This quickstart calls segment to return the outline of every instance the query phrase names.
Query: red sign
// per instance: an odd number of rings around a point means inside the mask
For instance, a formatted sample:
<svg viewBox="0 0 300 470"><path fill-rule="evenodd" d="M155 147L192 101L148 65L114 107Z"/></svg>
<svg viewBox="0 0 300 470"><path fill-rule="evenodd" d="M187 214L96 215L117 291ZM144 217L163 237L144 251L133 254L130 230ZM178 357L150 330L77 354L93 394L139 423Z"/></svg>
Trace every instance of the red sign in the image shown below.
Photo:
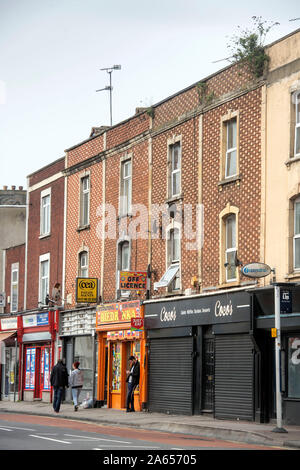
<svg viewBox="0 0 300 470"><path fill-rule="evenodd" d="M131 318L131 329L134 330L140 330L144 328L144 319L142 318Z"/></svg>

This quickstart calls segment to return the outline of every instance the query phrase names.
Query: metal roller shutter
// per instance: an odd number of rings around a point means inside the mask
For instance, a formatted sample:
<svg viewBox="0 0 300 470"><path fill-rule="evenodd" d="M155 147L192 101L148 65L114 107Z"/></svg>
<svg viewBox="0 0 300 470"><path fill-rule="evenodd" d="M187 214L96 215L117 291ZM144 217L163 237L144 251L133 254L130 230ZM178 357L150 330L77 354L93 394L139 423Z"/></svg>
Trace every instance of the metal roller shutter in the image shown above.
<svg viewBox="0 0 300 470"><path fill-rule="evenodd" d="M215 340L215 418L226 419L237 418L247 420L253 420L253 345L249 335L216 335Z"/></svg>
<svg viewBox="0 0 300 470"><path fill-rule="evenodd" d="M149 360L148 405L150 411L157 412L165 412L176 413L192 415L192 382L193 360L192 354L193 350L193 337L185 337L183 338L173 338L151 339Z"/></svg>

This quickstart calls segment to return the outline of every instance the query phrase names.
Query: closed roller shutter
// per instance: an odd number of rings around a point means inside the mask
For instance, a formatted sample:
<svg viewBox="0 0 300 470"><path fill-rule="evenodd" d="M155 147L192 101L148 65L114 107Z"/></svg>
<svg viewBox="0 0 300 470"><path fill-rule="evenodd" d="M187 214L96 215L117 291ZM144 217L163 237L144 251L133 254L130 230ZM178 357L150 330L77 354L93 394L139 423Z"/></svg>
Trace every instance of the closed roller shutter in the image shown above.
<svg viewBox="0 0 300 470"><path fill-rule="evenodd" d="M152 339L150 343L149 369L148 406L150 411L155 412L165 412L185 414L189 415L192 414L192 380L193 360L192 356L193 346L193 337L186 337L184 338L174 338Z"/></svg>
<svg viewBox="0 0 300 470"><path fill-rule="evenodd" d="M216 335L215 340L215 417L223 419L237 418L247 420L253 420L253 345L249 335Z"/></svg>

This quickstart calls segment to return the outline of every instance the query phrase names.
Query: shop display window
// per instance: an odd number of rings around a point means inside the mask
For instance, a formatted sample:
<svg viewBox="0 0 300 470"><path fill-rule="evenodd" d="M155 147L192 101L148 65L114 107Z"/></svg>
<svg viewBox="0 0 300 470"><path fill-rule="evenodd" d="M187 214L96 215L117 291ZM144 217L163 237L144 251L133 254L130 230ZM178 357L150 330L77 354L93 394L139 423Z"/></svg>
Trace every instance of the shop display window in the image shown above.
<svg viewBox="0 0 300 470"><path fill-rule="evenodd" d="M119 391L121 388L121 358L122 360L121 353L121 342L117 342L112 344L112 390Z"/></svg>
<svg viewBox="0 0 300 470"><path fill-rule="evenodd" d="M288 396L291 398L300 398L300 337L289 337L288 340Z"/></svg>
<svg viewBox="0 0 300 470"><path fill-rule="evenodd" d="M76 336L74 344L74 362L78 361L80 364L79 368L83 371L84 380L83 389L92 390L93 384L93 336Z"/></svg>

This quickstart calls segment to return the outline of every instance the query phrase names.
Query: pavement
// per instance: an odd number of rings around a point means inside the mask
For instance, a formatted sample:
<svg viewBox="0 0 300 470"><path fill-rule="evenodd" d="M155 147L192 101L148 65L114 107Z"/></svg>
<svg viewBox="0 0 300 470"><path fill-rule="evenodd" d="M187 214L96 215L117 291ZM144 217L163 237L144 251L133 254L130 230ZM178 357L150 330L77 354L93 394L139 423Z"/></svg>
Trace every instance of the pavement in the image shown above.
<svg viewBox="0 0 300 470"><path fill-rule="evenodd" d="M91 408L85 409L80 406L76 413L72 404L62 403L59 414L53 412L52 404L39 401L30 402L22 401L0 401L0 413L14 413L53 417L65 419L80 420L106 426L105 425L175 433L179 433L245 443L287 448L295 450L300 448L300 426L283 425L284 432L273 432L277 429L276 422L266 423L258 423L239 420L218 420L209 415L195 415L191 416L167 414L143 411L142 412L128 413L124 410L110 409L104 407L100 408Z"/></svg>

